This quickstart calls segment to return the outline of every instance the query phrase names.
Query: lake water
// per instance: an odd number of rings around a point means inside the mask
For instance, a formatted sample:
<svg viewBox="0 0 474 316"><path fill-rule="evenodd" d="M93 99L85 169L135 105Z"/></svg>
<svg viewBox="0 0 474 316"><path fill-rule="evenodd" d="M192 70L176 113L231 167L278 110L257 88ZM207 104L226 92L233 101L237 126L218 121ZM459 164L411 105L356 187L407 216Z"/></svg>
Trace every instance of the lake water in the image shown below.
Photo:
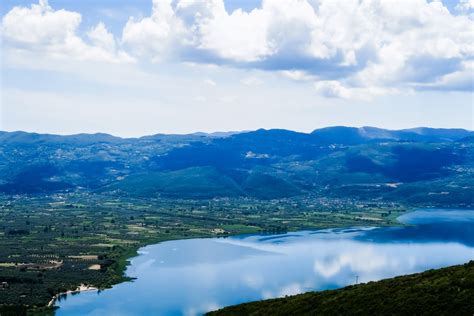
<svg viewBox="0 0 474 316"><path fill-rule="evenodd" d="M101 292L83 292L57 302L57 315L193 315L238 303L295 294L308 291L338 288L358 282L365 282L468 262L474 259L474 210L421 210L401 216L400 221L415 225L407 227L330 229L315 231L306 231L276 235L250 235L222 238L181 240L165 242L140 249L139 256L132 258L126 273L137 280L123 283Z"/></svg>

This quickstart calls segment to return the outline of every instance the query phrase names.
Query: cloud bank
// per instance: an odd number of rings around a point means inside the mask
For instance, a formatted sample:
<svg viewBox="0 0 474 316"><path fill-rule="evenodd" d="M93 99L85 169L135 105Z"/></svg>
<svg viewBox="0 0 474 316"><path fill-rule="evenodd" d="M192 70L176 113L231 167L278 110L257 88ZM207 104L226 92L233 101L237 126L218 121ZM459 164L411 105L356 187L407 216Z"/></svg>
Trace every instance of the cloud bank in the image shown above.
<svg viewBox="0 0 474 316"><path fill-rule="evenodd" d="M452 14L440 1L413 0L263 0L261 6L249 12L238 10L227 12L223 0L153 0L151 15L146 17L130 17L120 34L111 34L101 21L83 36L79 35L80 13L63 10L55 10L44 0L29 7L15 7L2 18L2 35L7 46L14 49L32 51L53 57L68 58L90 61L159 63L168 62L189 62L247 69L258 69L283 75L293 80L312 81L316 93L328 97L333 97L362 99L380 95L406 93L421 90L473 91L474 25L472 0L461 0Z"/></svg>

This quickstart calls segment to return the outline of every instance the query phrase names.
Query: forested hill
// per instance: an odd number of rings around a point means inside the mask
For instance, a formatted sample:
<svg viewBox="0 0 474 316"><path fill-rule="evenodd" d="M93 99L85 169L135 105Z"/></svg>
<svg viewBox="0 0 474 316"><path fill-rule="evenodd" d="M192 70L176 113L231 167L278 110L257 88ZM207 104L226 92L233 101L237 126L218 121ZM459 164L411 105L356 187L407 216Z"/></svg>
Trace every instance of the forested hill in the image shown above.
<svg viewBox="0 0 474 316"><path fill-rule="evenodd" d="M245 197L261 199L278 199L305 195L367 199L398 200L403 199L414 203L451 204L461 206L472 205L474 197L474 132L460 129L441 129L419 128L395 131L369 127L358 128L342 127L331 127L316 130L311 133L301 133L285 130L259 130L251 132L177 135L156 135L137 138L120 138L105 134L82 134L67 136L18 132L0 132L0 192L7 194L46 194L56 192L82 191L137 196L203 199L218 197Z"/></svg>
<svg viewBox="0 0 474 316"><path fill-rule="evenodd" d="M228 316L287 315L421 315L462 315L471 316L474 312L474 260L467 264L436 270L432 270L418 274L403 276L385 280L352 286L336 290L309 293L277 299L255 302L228 307L218 311L206 314L212 316L224 315Z"/></svg>

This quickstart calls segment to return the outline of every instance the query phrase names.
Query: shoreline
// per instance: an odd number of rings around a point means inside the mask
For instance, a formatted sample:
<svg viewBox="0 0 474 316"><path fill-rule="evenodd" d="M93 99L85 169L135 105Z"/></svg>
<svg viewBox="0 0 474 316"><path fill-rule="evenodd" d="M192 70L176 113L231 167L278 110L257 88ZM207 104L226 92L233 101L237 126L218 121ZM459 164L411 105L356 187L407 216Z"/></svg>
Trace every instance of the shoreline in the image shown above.
<svg viewBox="0 0 474 316"><path fill-rule="evenodd" d="M54 295L47 305L47 307L54 307L54 305L57 299L63 295L68 295L70 294L83 292L90 291L97 291L100 289L99 288L91 286L85 285L86 284L81 284L74 290L69 290L65 292L57 293L59 294Z"/></svg>
<svg viewBox="0 0 474 316"><path fill-rule="evenodd" d="M122 270L120 274L122 280L114 284L109 287L105 287L104 289L111 288L116 285L129 281L134 278L128 278L125 274L127 266L130 265L130 261L131 259L140 255L139 250L142 248L152 245L159 244L163 242L170 241L191 239L198 238L213 238L220 237L224 238L233 236L246 235L245 233L239 232L235 233L226 235L195 236L187 236L183 238L177 238L163 239L155 241L152 241L149 243L142 244L135 248L129 250L128 255L121 259L126 263L122 266ZM90 291L96 291L101 289L93 286L87 286L84 284L82 284L74 290L68 290L68 291L59 293L53 296L49 303L47 305L48 308L55 308L54 304L58 298L58 297L62 295ZM377 225L377 227L390 226L402 226L407 225L397 220L398 216L392 219L390 224L386 225ZM333 226L323 227L325 228L320 227L316 229L312 228L307 228L302 230L317 230L324 229L339 228L340 226L337 225ZM416 210L411 210L409 211L403 212L404 214L409 213ZM300 229L296 230L288 230L287 233L294 231L300 231ZM356 225L352 227L364 227L365 225L360 226ZM259 234L257 233L251 233L254 234Z"/></svg>

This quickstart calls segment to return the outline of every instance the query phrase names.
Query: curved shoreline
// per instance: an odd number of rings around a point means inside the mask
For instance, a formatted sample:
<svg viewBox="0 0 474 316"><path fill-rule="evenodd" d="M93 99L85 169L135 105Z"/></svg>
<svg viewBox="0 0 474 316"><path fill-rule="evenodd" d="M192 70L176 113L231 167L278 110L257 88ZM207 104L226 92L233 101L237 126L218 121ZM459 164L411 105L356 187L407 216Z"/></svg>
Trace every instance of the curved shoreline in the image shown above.
<svg viewBox="0 0 474 316"><path fill-rule="evenodd" d="M122 280L108 287L102 288L104 289L108 289L113 287L119 284L129 281L135 278L131 278L126 275L127 266L131 264L130 260L141 255L139 252L141 249L151 245L154 245L169 241L183 240L199 238L214 238L219 237L223 238L235 236L246 235L254 235L260 233L252 233L248 234L240 232L241 233L237 232L226 235L193 236L189 236L173 239L175 238L161 240L148 243L140 245L134 249L130 251L126 257L121 259L125 261L121 274ZM70 290L54 295L50 302L48 303L47 308L60 308L54 305L56 302L59 296L66 294L78 293L81 292L97 290L101 290L102 289L93 286L87 286L82 284L75 290ZM407 225L399 221L397 217L392 219L390 224L386 225L379 225L376 227L381 227L388 226L392 227L401 226ZM335 225L322 228L309 228L301 230L294 230L295 231L315 230L328 229L332 229L341 228L341 226ZM367 227L364 225L354 225L350 227ZM409 213L416 210L410 210L403 213ZM287 230L288 233L294 231L292 230Z"/></svg>
<svg viewBox="0 0 474 316"><path fill-rule="evenodd" d="M47 307L53 307L57 299L63 295L67 295L70 294L83 292L90 291L97 291L100 289L95 287L86 285L84 284L82 284L79 286L74 290L67 290L69 291L59 293L53 296L53 297L48 304Z"/></svg>

